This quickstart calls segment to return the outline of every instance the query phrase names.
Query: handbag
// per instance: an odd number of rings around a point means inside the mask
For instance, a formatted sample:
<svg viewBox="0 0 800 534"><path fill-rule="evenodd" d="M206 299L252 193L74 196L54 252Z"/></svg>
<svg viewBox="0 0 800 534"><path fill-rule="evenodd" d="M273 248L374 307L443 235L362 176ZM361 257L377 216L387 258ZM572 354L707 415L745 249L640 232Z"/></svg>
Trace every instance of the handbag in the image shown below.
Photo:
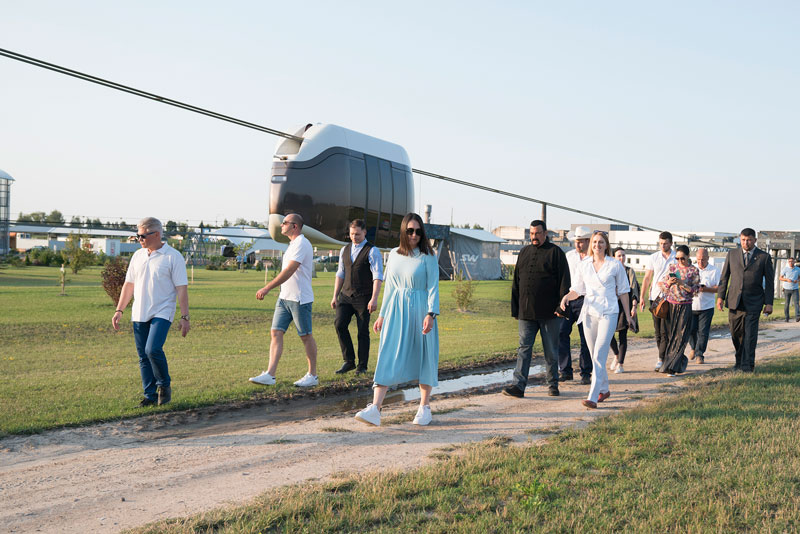
<svg viewBox="0 0 800 534"><path fill-rule="evenodd" d="M655 300L651 301L650 306L650 310L653 315L658 318L662 319L666 319L668 315L668 303L666 299L660 294Z"/></svg>

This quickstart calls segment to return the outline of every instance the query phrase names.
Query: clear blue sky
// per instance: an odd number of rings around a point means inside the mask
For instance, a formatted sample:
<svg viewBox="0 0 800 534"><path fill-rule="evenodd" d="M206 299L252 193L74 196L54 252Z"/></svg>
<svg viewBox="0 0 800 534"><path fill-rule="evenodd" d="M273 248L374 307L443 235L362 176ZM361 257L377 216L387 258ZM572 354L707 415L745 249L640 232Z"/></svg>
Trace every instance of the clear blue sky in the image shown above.
<svg viewBox="0 0 800 534"><path fill-rule="evenodd" d="M307 122L334 123L404 145L415 167L657 227L681 230L798 229L800 125L800 4L796 2L591 2L205 2L1 1L0 47L282 130ZM192 222L240 218L266 220L268 205L268 175L277 138L83 82L0 57L0 168L17 178L12 190L12 213L59 209L67 216L124 217L129 223L147 215ZM420 203L432 203L434 222L477 223L484 225L527 225L541 207L424 178ZM550 226L561 227L588 219L550 209Z"/></svg>

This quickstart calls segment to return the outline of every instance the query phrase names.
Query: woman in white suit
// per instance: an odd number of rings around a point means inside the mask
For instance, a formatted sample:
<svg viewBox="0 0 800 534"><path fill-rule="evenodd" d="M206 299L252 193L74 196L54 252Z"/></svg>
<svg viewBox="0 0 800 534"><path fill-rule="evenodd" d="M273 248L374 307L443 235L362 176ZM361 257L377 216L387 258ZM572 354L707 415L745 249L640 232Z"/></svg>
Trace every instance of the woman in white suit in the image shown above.
<svg viewBox="0 0 800 534"><path fill-rule="evenodd" d="M590 240L591 261L584 261L579 263L570 291L562 300L561 307L565 308L569 302L581 296L585 297L581 313L577 322L583 324L584 334L592 357L593 367L592 379L588 399L581 402L587 408L597 408L597 404L607 399L610 395L606 362L610 346L610 341L616 331L619 312L618 299L622 305L628 324L632 326L629 297L630 285L623 265L610 255L610 247L607 235L603 232L595 232Z"/></svg>

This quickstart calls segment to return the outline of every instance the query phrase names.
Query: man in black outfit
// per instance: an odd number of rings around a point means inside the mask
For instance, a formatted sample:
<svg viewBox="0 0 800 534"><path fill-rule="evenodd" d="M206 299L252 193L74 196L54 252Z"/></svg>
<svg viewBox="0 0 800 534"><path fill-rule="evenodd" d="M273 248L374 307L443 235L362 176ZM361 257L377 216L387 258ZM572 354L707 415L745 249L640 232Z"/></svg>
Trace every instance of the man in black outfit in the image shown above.
<svg viewBox="0 0 800 534"><path fill-rule="evenodd" d="M336 329L344 361L343 366L335 373L342 374L356 368L356 375L367 371L370 343L369 325L370 321L370 313L377 309L377 301L383 278L383 263L379 250L366 240L366 223L361 219L355 219L350 224L349 232L352 243L341 248L331 307L336 310L334 325ZM354 346L349 331L349 325L353 315L356 316L358 347L358 364L356 367Z"/></svg>
<svg viewBox="0 0 800 534"><path fill-rule="evenodd" d="M565 253L547 239L547 228L542 220L533 220L530 226L531 245L526 246L520 251L514 272L512 287L511 306L512 316L518 320L520 341L513 384L503 389L504 394L515 397L523 397L528 378L533 346L537 332L541 332L541 336L546 364L546 380L549 385L549 396L558 396L558 341L561 319L554 314L563 296L569 292L570 284L570 272Z"/></svg>
<svg viewBox="0 0 800 534"><path fill-rule="evenodd" d="M772 313L773 303L774 268L769 254L755 247L756 235L754 229L746 228L740 232L740 247L729 251L721 274L717 298L717 308L722 311L724 302L729 310L729 322L732 339L735 349L735 369L747 372L754 370L759 318L761 311L766 315Z"/></svg>

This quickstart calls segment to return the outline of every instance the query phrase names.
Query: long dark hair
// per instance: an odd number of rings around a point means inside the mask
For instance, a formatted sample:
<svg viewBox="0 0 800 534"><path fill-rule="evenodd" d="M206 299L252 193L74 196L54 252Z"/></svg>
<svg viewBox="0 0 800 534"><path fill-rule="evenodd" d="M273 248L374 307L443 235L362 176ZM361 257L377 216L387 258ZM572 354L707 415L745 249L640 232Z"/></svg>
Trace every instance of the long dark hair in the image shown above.
<svg viewBox="0 0 800 534"><path fill-rule="evenodd" d="M408 235L406 232L410 221L416 221L419 225L422 233L418 247L421 253L430 255L434 254L433 250L430 245L425 232L425 227L421 217L417 214L412 212L405 215L402 221L400 231L400 242L398 252L403 255L410 256L413 250L410 244Z"/></svg>

